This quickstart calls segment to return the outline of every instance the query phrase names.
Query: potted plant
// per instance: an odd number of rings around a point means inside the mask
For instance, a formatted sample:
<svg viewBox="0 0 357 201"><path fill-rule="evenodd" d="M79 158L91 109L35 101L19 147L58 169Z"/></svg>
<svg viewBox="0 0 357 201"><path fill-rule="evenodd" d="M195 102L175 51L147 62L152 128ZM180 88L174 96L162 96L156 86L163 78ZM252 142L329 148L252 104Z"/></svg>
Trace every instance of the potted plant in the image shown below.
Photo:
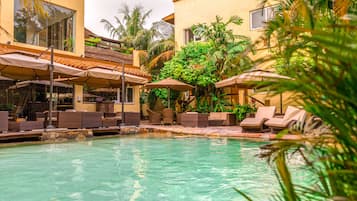
<svg viewBox="0 0 357 201"><path fill-rule="evenodd" d="M238 104L234 106L233 112L236 116L236 118L237 122L241 122L243 120L249 115L255 112L256 112L257 109L253 106L247 104L243 105Z"/></svg>

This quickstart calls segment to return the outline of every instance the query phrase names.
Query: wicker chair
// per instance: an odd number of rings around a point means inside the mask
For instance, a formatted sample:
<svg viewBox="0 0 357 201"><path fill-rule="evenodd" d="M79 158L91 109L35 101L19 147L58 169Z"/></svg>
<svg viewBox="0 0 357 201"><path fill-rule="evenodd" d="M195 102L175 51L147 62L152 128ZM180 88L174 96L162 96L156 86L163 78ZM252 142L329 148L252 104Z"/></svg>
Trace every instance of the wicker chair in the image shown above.
<svg viewBox="0 0 357 201"><path fill-rule="evenodd" d="M174 120L174 114L173 110L169 108L165 108L162 112L163 120L163 124L168 124L172 125Z"/></svg>
<svg viewBox="0 0 357 201"><path fill-rule="evenodd" d="M161 114L157 112L152 111L152 110L149 109L147 110L149 114L149 123L152 124L161 124Z"/></svg>
<svg viewBox="0 0 357 201"><path fill-rule="evenodd" d="M6 133L8 130L8 112L6 111L0 111L0 132Z"/></svg>

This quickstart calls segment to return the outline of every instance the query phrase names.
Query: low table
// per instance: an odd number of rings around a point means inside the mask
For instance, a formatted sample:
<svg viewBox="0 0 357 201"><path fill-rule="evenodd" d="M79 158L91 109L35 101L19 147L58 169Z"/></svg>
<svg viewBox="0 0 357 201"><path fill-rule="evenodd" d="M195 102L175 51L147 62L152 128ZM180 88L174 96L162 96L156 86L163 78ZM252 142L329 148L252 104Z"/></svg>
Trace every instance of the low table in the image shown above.
<svg viewBox="0 0 357 201"><path fill-rule="evenodd" d="M191 112L193 113L182 113L181 116L181 125L185 127L207 127L208 125L208 114L202 113L197 113Z"/></svg>

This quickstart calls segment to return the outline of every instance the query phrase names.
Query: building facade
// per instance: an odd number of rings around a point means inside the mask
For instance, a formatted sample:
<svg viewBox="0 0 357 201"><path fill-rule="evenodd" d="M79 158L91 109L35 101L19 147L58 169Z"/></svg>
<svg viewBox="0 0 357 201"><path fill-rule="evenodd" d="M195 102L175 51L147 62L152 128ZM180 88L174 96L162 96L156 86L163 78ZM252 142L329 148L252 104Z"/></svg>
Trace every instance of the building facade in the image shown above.
<svg viewBox="0 0 357 201"><path fill-rule="evenodd" d="M23 53L30 55L38 55L43 54L42 58L50 60L49 53L47 48L52 45L55 50L54 60L58 63L83 70L98 67L113 70L121 71L122 62L114 60L108 60L100 58L95 58L92 54L90 57L86 57L84 18L84 0L44 0L40 7L34 6L33 1L17 0L0 0L0 55L16 52ZM86 83L73 85L73 108L80 111L96 111L96 105L95 100L88 98ZM127 84L127 95L125 102L125 111L132 112L140 112L140 105L139 100L140 86ZM139 67L134 67L131 59L125 56L125 74L136 76L149 80L150 76L142 72ZM121 112L121 106L120 89L111 89L110 92L115 91L112 96L115 96L111 101L115 102L114 111ZM31 4L24 4L29 2Z"/></svg>
<svg viewBox="0 0 357 201"><path fill-rule="evenodd" d="M254 41L258 39L262 34L264 30L264 23L274 16L274 11L276 3L272 2L262 7L260 0L241 1L231 0L222 0L218 1L204 0L173 0L174 4L175 32L175 40L179 49L188 42L196 39L190 31L191 26L198 23L209 23L214 21L217 15L222 17L226 20L235 15L243 19L243 24L240 26L236 26L232 27L236 34L244 35L250 37Z"/></svg>
<svg viewBox="0 0 357 201"><path fill-rule="evenodd" d="M232 16L238 16L243 19L243 24L239 26L235 25L231 27L235 34L244 35L250 38L254 43L261 37L264 32L265 23L274 17L277 6L277 2L273 1L269 1L264 5L262 5L260 0L241 1L233 0L222 0L218 1L210 0L173 0L174 6L174 13L162 19L175 25L175 41L177 46L176 49L178 50L189 42L203 40L195 36L190 29L194 25L200 23L206 23L208 24L215 21L216 16L221 16L224 20L228 20ZM225 94L229 94L231 95L226 97L234 104L250 103L255 98L260 106L259 102L268 105L273 105L277 106L277 111L285 110L287 104L283 104L283 108L280 108L280 96L272 97L267 96L267 92L254 92L254 90L248 91L232 87L234 88L226 88ZM266 41L262 41L258 46L259 51L257 55L250 55L254 59L269 53L268 52ZM259 66L260 69L268 70L272 68L272 63ZM283 102L286 102L290 95L288 94L283 94Z"/></svg>
<svg viewBox="0 0 357 201"><path fill-rule="evenodd" d="M80 56L84 55L84 0L57 0L45 1L43 8L44 14L39 14L38 10L25 8L29 5L24 5L25 1L23 0L7 0L2 2L0 8L0 23L1 27L0 38L0 43L32 48L41 50L46 48L51 44L53 44L58 53Z"/></svg>

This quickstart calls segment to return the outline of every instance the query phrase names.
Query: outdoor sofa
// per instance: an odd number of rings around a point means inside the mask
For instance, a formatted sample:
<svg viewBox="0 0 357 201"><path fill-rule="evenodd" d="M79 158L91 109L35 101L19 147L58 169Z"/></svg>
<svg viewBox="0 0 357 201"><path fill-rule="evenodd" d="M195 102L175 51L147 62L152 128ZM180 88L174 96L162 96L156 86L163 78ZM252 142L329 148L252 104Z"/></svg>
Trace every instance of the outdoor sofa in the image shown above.
<svg viewBox="0 0 357 201"><path fill-rule="evenodd" d="M264 123L268 120L272 118L273 118L274 114L275 114L276 108L275 106L262 106L264 107L259 107L256 113L254 118L245 118L240 124L243 130L252 129L263 131L264 127Z"/></svg>
<svg viewBox="0 0 357 201"><path fill-rule="evenodd" d="M59 112L58 115L58 127L61 128L77 129L80 128L97 128L102 127L102 121L103 113L101 112L82 112L72 111L69 111L65 112Z"/></svg>
<svg viewBox="0 0 357 201"><path fill-rule="evenodd" d="M9 131L14 132L30 131L39 129L43 129L44 127L44 121L40 121L42 120L38 121L9 121L8 126Z"/></svg>

